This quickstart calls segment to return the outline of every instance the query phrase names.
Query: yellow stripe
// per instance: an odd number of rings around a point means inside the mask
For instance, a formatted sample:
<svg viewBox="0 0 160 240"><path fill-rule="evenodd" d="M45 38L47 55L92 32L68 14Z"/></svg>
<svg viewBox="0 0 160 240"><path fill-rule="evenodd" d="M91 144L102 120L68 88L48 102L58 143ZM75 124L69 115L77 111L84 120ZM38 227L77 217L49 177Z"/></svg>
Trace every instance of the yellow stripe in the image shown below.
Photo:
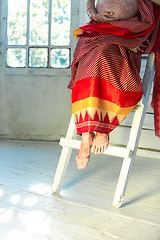
<svg viewBox="0 0 160 240"><path fill-rule="evenodd" d="M104 110L107 112L112 112L121 115L127 115L135 106L124 108L121 107L114 103L94 97L90 97L82 100L80 100L72 104L72 110L73 114L77 112L81 111L88 108L94 108Z"/></svg>
<svg viewBox="0 0 160 240"><path fill-rule="evenodd" d="M74 30L73 35L76 39L78 37L76 36L84 31L79 28L78 28Z"/></svg>
<svg viewBox="0 0 160 240"><path fill-rule="evenodd" d="M124 115L117 113L115 113L111 111L107 111L95 108L88 108L84 109L73 114L74 119L76 123L78 123L81 115L82 118L84 122L84 120L87 113L93 120L96 113L97 115L98 113L99 121L104 121L105 117L108 116L110 124L114 118L117 117L117 118L120 124L122 122L125 117L130 113L128 111L128 113Z"/></svg>

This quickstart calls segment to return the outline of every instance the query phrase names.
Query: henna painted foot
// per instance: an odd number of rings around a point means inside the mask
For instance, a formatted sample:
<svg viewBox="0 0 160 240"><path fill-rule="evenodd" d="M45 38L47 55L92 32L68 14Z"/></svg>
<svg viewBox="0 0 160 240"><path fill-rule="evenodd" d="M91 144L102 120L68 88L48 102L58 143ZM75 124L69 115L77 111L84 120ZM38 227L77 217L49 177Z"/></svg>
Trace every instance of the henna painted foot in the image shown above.
<svg viewBox="0 0 160 240"><path fill-rule="evenodd" d="M81 146L76 158L77 163L77 167L80 169L82 169L86 168L87 165L90 158L90 151L95 135L93 132L85 132L87 133L82 133L82 139Z"/></svg>
<svg viewBox="0 0 160 240"><path fill-rule="evenodd" d="M105 149L107 149L109 142L109 135L107 134L100 133L96 133L96 137L95 135L91 149L91 152L96 154L100 154L104 152Z"/></svg>

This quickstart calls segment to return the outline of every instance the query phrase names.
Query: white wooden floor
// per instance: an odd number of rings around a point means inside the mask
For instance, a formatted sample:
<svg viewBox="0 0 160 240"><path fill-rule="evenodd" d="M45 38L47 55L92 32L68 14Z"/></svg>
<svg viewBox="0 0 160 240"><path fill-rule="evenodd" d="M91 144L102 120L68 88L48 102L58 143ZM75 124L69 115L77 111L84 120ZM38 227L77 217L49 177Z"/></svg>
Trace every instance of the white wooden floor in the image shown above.
<svg viewBox="0 0 160 240"><path fill-rule="evenodd" d="M87 169L81 171L77 169L75 161L76 151L73 154L64 183L61 195L52 194L51 187L61 149L57 143L27 142L0 141L0 240L91 240L113 240L117 239L130 240L160 240L160 154L156 152L140 152L140 156L138 155L131 175L123 206L119 209L112 208L112 202L122 160L117 158L102 156L96 156L92 155Z"/></svg>

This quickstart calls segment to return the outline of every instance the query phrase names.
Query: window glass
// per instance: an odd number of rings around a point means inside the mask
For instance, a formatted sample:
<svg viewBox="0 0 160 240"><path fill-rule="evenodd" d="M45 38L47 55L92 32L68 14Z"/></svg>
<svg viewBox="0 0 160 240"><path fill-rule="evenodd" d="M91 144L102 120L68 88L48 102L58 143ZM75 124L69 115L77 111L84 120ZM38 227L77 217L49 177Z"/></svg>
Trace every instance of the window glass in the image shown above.
<svg viewBox="0 0 160 240"><path fill-rule="evenodd" d="M52 49L51 54L51 67L60 68L65 68L69 67L69 49Z"/></svg>
<svg viewBox="0 0 160 240"><path fill-rule="evenodd" d="M20 48L11 48L7 49L7 66L10 67L25 67L26 65L26 49Z"/></svg>
<svg viewBox="0 0 160 240"><path fill-rule="evenodd" d="M8 0L8 26L7 30L8 36L8 44L14 44L12 45L21 44L26 44L26 38L27 20L27 1L25 0L18 0L12 1L14 0Z"/></svg>
<svg viewBox="0 0 160 240"><path fill-rule="evenodd" d="M68 68L70 64L70 4L71 0L8 0L8 7L7 30L7 44L6 48L7 56L7 67L28 67L57 68Z"/></svg>
<svg viewBox="0 0 160 240"><path fill-rule="evenodd" d="M30 0L30 44L33 45L47 45L48 43L48 15L49 1L47 0Z"/></svg>
<svg viewBox="0 0 160 240"><path fill-rule="evenodd" d="M52 13L52 35L51 41L53 45L68 45L70 41L70 1L66 0L56 0L58 1L53 0Z"/></svg>
<svg viewBox="0 0 160 240"><path fill-rule="evenodd" d="M48 49L46 48L30 48L29 51L29 67L47 67L48 59L47 60Z"/></svg>

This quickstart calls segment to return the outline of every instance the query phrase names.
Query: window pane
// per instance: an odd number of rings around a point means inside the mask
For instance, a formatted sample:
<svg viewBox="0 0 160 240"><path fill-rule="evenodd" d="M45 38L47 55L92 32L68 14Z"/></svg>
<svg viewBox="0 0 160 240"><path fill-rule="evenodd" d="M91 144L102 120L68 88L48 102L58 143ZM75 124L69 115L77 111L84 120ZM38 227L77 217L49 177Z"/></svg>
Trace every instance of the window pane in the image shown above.
<svg viewBox="0 0 160 240"><path fill-rule="evenodd" d="M10 67L25 67L26 63L25 65L26 57L26 51L25 49L15 48L10 48L8 49L7 50L7 66Z"/></svg>
<svg viewBox="0 0 160 240"><path fill-rule="evenodd" d="M27 1L25 0L18 0L14 1L12 0L8 0L8 30L7 28L8 34L8 44L25 44L26 42L26 34L27 16Z"/></svg>
<svg viewBox="0 0 160 240"><path fill-rule="evenodd" d="M69 67L69 58L70 60L69 53L69 49L52 49L51 52L51 67L60 68L65 68Z"/></svg>
<svg viewBox="0 0 160 240"><path fill-rule="evenodd" d="M29 51L29 67L47 67L48 63L48 49L46 48L30 48Z"/></svg>
<svg viewBox="0 0 160 240"><path fill-rule="evenodd" d="M54 45L69 45L70 41L69 42L70 38L70 0L53 0L52 13L52 32L51 37L52 35L51 43Z"/></svg>
<svg viewBox="0 0 160 240"><path fill-rule="evenodd" d="M30 3L30 44L39 45L47 45L48 43L48 14L49 0L31 0Z"/></svg>

